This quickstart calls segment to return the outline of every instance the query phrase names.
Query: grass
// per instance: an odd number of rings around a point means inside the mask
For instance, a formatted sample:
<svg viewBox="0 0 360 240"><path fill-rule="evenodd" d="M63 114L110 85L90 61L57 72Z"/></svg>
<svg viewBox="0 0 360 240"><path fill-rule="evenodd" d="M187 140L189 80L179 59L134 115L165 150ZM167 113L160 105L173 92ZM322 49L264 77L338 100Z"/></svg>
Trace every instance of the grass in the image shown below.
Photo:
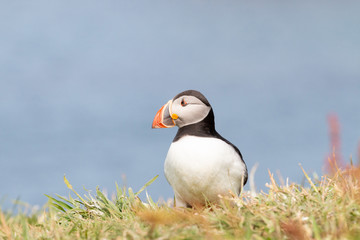
<svg viewBox="0 0 360 240"><path fill-rule="evenodd" d="M150 180L141 190L135 193L130 189L117 187L117 192L110 198L97 188L95 196L88 194L82 197L76 192L64 176L64 180L68 188L72 190L74 197L48 196L49 204L42 209L34 212L14 214L0 210L0 239L360 239L360 168L352 166L344 170L338 170L331 176L323 176L319 179L312 179L304 172L310 187L305 187L295 184L278 184L271 173L268 186L269 191L255 194L248 192L243 192L240 197L223 198L221 204L199 209L175 209L164 204L156 203L147 195L146 204L138 198L138 194L156 178Z"/></svg>

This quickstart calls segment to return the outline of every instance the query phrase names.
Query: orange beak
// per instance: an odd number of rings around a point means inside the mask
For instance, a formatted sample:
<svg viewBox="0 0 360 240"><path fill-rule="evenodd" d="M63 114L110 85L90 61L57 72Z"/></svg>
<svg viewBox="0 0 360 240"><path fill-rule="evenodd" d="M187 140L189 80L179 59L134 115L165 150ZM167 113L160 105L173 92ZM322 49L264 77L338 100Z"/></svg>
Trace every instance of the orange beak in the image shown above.
<svg viewBox="0 0 360 240"><path fill-rule="evenodd" d="M170 110L172 102L172 100L170 100L163 106L160 109L156 114L152 124L152 128L170 128L175 126L175 123L172 116L171 115Z"/></svg>

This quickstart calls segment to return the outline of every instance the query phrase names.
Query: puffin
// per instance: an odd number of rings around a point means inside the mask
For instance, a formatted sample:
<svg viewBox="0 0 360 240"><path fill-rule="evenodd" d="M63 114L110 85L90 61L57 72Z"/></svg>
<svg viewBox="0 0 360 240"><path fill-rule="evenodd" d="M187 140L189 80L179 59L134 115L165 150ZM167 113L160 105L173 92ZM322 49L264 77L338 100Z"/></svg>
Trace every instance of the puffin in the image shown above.
<svg viewBox="0 0 360 240"><path fill-rule="evenodd" d="M248 175L247 167L244 161L241 153L237 147L218 133L215 128L214 112L209 102L201 92L194 90L189 90L179 93L160 108L156 114L152 124L152 128L169 128L177 126L178 130L171 144L166 157L164 165L164 172L167 180L173 189L175 197L174 207L194 207L205 206L209 203L219 203L221 196L230 196L234 194L239 195L247 181Z"/></svg>

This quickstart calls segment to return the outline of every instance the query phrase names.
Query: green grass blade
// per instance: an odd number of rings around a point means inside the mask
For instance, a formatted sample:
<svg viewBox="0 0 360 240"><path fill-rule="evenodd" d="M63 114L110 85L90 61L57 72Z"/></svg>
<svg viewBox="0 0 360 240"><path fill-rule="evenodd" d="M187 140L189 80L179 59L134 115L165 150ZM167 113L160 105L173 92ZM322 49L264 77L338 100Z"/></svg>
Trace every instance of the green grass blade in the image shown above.
<svg viewBox="0 0 360 240"><path fill-rule="evenodd" d="M319 190L318 189L311 179L308 175L303 168L301 164L299 164L306 178L314 190L318 193L319 193Z"/></svg>
<svg viewBox="0 0 360 240"><path fill-rule="evenodd" d="M147 182L139 191L135 193L135 197L139 195L141 192L145 190L145 188L152 184L158 177L160 175L156 175L156 176Z"/></svg>
<svg viewBox="0 0 360 240"><path fill-rule="evenodd" d="M153 201L151 197L146 190L145 194L146 192L146 197L148 202L151 208L152 207L154 210L157 206L157 204Z"/></svg>
<svg viewBox="0 0 360 240"><path fill-rule="evenodd" d="M315 237L315 239L320 240L322 239L321 236L319 227L315 220L314 216L312 216L311 219L313 232Z"/></svg>
<svg viewBox="0 0 360 240"><path fill-rule="evenodd" d="M83 205L84 205L88 207L87 201L80 196L80 194L79 194L74 190L72 186L67 179L65 175L64 176L64 182L70 190L72 190L83 203Z"/></svg>
<svg viewBox="0 0 360 240"><path fill-rule="evenodd" d="M118 185L116 181L115 183L116 187L117 198L120 198L118 197L123 196L124 193Z"/></svg>
<svg viewBox="0 0 360 240"><path fill-rule="evenodd" d="M22 231L23 229L22 236L24 238L21 238L25 240L29 239L29 235L28 222L27 224L26 219L24 216L21 220L22 224Z"/></svg>
<svg viewBox="0 0 360 240"><path fill-rule="evenodd" d="M70 203L68 204L74 205L74 200L72 199L67 199L67 198L57 194L55 194L56 196L65 202Z"/></svg>
<svg viewBox="0 0 360 240"><path fill-rule="evenodd" d="M73 208L74 207L72 207L64 202L58 200L50 196L45 194L45 196L46 196L53 201L58 205L62 207L63 209L67 209L69 210ZM54 204L53 202L52 204Z"/></svg>
<svg viewBox="0 0 360 240"><path fill-rule="evenodd" d="M109 200L107 198L99 189L99 187L96 188L96 193L99 199L104 202L104 203L108 205L109 204Z"/></svg>

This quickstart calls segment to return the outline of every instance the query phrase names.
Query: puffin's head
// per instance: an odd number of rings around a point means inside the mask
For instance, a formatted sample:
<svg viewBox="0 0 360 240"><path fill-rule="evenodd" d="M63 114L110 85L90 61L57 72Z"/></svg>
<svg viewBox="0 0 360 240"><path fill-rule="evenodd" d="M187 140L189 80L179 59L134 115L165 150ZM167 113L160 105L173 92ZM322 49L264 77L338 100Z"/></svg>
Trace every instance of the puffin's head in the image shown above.
<svg viewBox="0 0 360 240"><path fill-rule="evenodd" d="M201 121L210 113L211 107L208 101L200 92L193 90L187 90L176 95L173 99L168 101L157 113L154 119L152 124L152 128L168 128L176 126L180 128L187 125L194 124Z"/></svg>

